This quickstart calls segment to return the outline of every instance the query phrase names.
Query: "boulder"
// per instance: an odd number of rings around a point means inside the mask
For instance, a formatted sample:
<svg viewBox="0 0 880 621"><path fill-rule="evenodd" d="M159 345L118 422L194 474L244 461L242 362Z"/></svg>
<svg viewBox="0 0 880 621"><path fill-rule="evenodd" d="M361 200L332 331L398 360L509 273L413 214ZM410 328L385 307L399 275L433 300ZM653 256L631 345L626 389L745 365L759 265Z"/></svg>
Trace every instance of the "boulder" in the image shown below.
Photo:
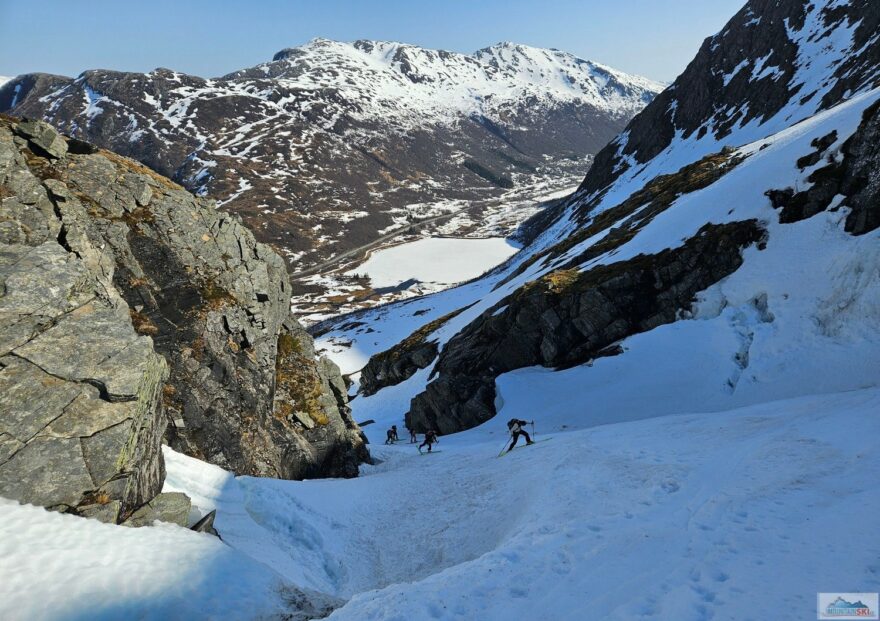
<svg viewBox="0 0 880 621"><path fill-rule="evenodd" d="M122 525L133 527L148 526L157 521L172 523L187 528L191 506L191 500L186 494L178 492L165 492L159 494L137 510L125 521Z"/></svg>
<svg viewBox="0 0 880 621"><path fill-rule="evenodd" d="M38 120L25 120L18 124L15 129L17 134L27 139L31 148L38 153L47 155L53 158L61 158L68 152L67 143L55 129L46 122Z"/></svg>

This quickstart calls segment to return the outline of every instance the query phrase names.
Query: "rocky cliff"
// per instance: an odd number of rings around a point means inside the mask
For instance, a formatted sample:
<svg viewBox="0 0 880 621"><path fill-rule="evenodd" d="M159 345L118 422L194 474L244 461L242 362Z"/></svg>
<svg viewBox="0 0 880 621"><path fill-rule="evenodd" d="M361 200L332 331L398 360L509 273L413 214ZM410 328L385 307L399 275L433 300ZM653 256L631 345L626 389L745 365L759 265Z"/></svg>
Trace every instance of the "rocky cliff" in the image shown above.
<svg viewBox="0 0 880 621"><path fill-rule="evenodd" d="M581 191L597 192L630 169L636 169L680 141L701 142L706 145L732 138L741 142L760 137L774 117L786 125L801 120L818 111L825 110L869 85L880 85L880 50L876 35L880 26L880 5L872 0L857 0L837 3L794 0L752 0L735 14L720 32L706 39L695 57L673 84L631 121L622 134L600 151L582 183ZM750 128L749 136L743 136L745 128Z"/></svg>
<svg viewBox="0 0 880 621"><path fill-rule="evenodd" d="M312 340L289 315L289 286L283 260L232 217L139 164L80 141L62 137L45 123L3 117L0 121L0 449L0 495L114 521L124 519L159 492L165 475L160 448L163 437L175 448L239 473L292 478L357 475L358 463L368 458L358 429L349 414L344 387L335 365L315 356Z"/></svg>

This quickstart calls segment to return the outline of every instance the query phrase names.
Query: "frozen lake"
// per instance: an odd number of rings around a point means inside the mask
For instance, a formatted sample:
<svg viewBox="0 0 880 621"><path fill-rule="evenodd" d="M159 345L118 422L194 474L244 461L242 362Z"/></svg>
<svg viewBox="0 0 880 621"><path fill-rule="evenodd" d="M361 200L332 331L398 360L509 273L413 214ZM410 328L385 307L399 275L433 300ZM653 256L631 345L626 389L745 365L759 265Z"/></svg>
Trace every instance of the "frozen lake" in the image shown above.
<svg viewBox="0 0 880 621"><path fill-rule="evenodd" d="M395 287L409 280L417 280L422 283L432 285L432 289L444 288L476 277L502 262L519 250L519 246L504 238L469 239L465 238L427 238L373 252L367 260L347 274L368 274L373 288Z"/></svg>

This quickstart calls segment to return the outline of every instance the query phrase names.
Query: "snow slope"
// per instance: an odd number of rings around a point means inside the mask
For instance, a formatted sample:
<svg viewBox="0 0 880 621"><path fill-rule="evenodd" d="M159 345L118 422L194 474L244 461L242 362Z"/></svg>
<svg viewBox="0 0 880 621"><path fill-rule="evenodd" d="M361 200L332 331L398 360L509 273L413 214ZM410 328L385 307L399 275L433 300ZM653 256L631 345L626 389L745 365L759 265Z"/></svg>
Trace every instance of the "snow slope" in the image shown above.
<svg viewBox="0 0 880 621"><path fill-rule="evenodd" d="M506 388L502 416L477 429L441 439L437 455L420 456L411 445L373 447L381 461L355 480L283 481L232 476L218 468L169 451L166 491L187 491L200 511L218 508L217 525L228 547L209 536L166 525L130 530L8 503L0 504L0 617L7 619L279 619L283 590L321 591L324 600L351 599L329 618L362 620L495 619L766 619L770 605L774 620L813 618L816 591L880 589L876 516L880 503L876 480L880 459L874 440L880 432L880 392L876 389L774 402L716 414L688 414L551 434L553 440L495 459L504 438L502 417L535 417L538 432L572 422L571 412L529 411L530 392L558 390L539 376ZM579 407L589 407L589 400L573 381L565 394Z"/></svg>
<svg viewBox="0 0 880 621"><path fill-rule="evenodd" d="M682 196L635 235L628 243L581 266L585 269L680 245L706 222L721 223L756 218L767 230L766 249L747 248L741 268L700 295L689 318L623 341L624 355L597 362L590 380L592 398L619 404L623 418L684 409L728 409L742 405L806 394L849 390L878 385L880 362L880 230L855 237L843 231L846 204L796 223L782 224L764 193L772 188L809 187L808 176L818 165L799 170L796 160L814 150L810 142L835 130L839 136L828 152L833 154L858 127L863 110L880 98L878 88L738 150L747 159L710 186ZM525 283L553 270L600 240L604 233L580 242L559 258L537 260L519 275L504 282L528 258L560 238L575 222L564 218L531 246L483 279L431 296L347 317L343 326L322 335L317 342L347 372L357 372L373 354L386 350L428 322L471 304L432 335L441 346L486 310L503 311L503 299ZM430 375L430 367L402 384L353 402L356 419L374 418L377 410L393 407L400 416L409 409L410 399L423 390ZM598 204L595 214L622 202L633 189L632 185L614 184ZM628 405L628 395L648 391L657 397L647 409ZM671 384L665 383L664 367L677 369Z"/></svg>

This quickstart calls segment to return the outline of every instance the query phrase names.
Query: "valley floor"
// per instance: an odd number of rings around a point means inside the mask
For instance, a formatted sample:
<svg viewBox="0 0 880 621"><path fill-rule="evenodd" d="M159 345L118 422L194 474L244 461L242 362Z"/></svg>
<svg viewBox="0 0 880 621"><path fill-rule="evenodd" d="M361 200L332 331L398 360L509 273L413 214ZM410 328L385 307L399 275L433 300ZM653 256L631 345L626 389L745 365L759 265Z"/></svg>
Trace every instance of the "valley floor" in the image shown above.
<svg viewBox="0 0 880 621"><path fill-rule="evenodd" d="M232 476L218 468L169 451L166 489L187 491L201 512L218 508L217 526L224 541L168 525L130 530L6 502L0 506L0 574L13 577L0 586L0 617L7 619L273 619L291 605L313 607L293 619L320 616L322 607L336 607L330 619L383 620L455 619L731 619L814 619L817 591L880 591L880 534L878 530L880 455L875 447L880 427L880 389L868 389L773 402L725 412L673 415L577 430L578 413L517 412L507 404L496 418L476 430L441 438L438 454L422 456L407 443L386 447L378 443L390 419L367 427L379 464L365 467L360 479L295 482ZM496 458L506 435L503 422L514 415L536 420L538 439L553 439Z"/></svg>
<svg viewBox="0 0 880 621"><path fill-rule="evenodd" d="M523 222L576 190L581 178L566 174L559 180L539 179L491 200L470 202L460 201L409 206L417 213L413 220L403 216L394 230L359 248L348 251L315 267L293 275L294 294L291 309L306 326L362 309L433 293L478 276L502 262L520 247L509 239Z"/></svg>

